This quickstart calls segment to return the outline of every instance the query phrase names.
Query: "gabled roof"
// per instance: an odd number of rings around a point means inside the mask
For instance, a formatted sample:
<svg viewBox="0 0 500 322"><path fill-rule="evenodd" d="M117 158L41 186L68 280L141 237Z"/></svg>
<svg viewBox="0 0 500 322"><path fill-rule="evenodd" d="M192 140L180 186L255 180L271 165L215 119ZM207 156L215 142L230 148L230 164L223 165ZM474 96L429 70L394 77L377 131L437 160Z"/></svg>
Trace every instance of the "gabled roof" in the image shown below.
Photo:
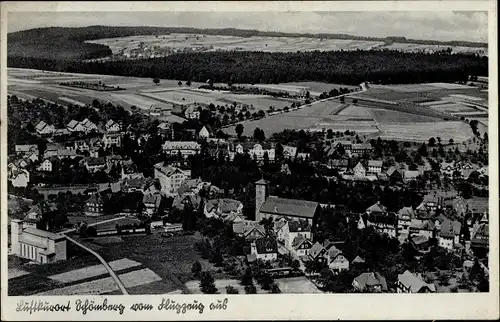
<svg viewBox="0 0 500 322"><path fill-rule="evenodd" d="M40 237L49 239L54 240L58 240L63 239L66 237L65 236L61 234L55 233L50 232L34 228L25 228L24 230L23 228L23 233L25 233L33 235Z"/></svg>
<svg viewBox="0 0 500 322"><path fill-rule="evenodd" d="M444 220L441 226L440 237L451 238L452 238L456 235L459 235L461 231L461 223L457 221L452 221L448 219L447 219L445 220Z"/></svg>
<svg viewBox="0 0 500 322"><path fill-rule="evenodd" d="M413 229L414 228L421 230L427 230L432 231L436 229L434 222L431 220L426 220L422 222L421 221L421 220L416 219L412 219L410 225Z"/></svg>
<svg viewBox="0 0 500 322"><path fill-rule="evenodd" d="M354 260L353 259L352 264L356 264L356 263L360 264L365 263L365 260L359 256L356 256Z"/></svg>
<svg viewBox="0 0 500 322"><path fill-rule="evenodd" d="M79 124L81 123L75 120L71 120L68 124L67 127L73 129Z"/></svg>
<svg viewBox="0 0 500 322"><path fill-rule="evenodd" d="M382 275L377 272L367 272L361 274L354 279L357 283L360 290L362 291L368 288L373 287L380 287L382 291L387 291L387 285L386 280Z"/></svg>
<svg viewBox="0 0 500 322"><path fill-rule="evenodd" d="M419 171L416 171L406 170L403 175L405 179L411 178L413 178L411 179L416 178L420 175Z"/></svg>
<svg viewBox="0 0 500 322"><path fill-rule="evenodd" d="M308 218L313 218L319 206L319 202L314 202L294 199L278 198L279 197L270 196L262 205L260 210L261 212L285 216L299 217Z"/></svg>
<svg viewBox="0 0 500 322"><path fill-rule="evenodd" d="M368 212L385 212L387 211L387 207L386 207L378 202L374 204L365 210Z"/></svg>
<svg viewBox="0 0 500 322"><path fill-rule="evenodd" d="M380 167L381 169L383 162L384 161L379 160L369 160L368 162L368 166L371 167Z"/></svg>
<svg viewBox="0 0 500 322"><path fill-rule="evenodd" d="M299 236L295 237L292 243L292 247L296 249L302 245L306 243L310 246L312 247L312 243L308 239L303 236Z"/></svg>
<svg viewBox="0 0 500 322"><path fill-rule="evenodd" d="M188 150L190 149L195 150L199 150L201 146L197 142L191 141L166 141L163 145L163 149L172 150Z"/></svg>
<svg viewBox="0 0 500 322"><path fill-rule="evenodd" d="M403 274L399 274L398 277L398 281L404 285L405 287L409 288L412 293L418 293L422 288L426 287L432 290L432 288L419 277L418 277L409 271L407 269Z"/></svg>
<svg viewBox="0 0 500 322"><path fill-rule="evenodd" d="M338 256L342 254L342 251L337 248L333 245L328 249L328 256L330 259L330 261L332 261Z"/></svg>
<svg viewBox="0 0 500 322"><path fill-rule="evenodd" d="M46 126L47 128L48 124L42 120L43 121L41 121L36 125L35 130L38 131L42 131Z"/></svg>
<svg viewBox="0 0 500 322"><path fill-rule="evenodd" d="M326 251L326 249L318 242L316 242L311 248L309 251L309 255L313 258L314 258L318 257L321 253Z"/></svg>
<svg viewBox="0 0 500 322"><path fill-rule="evenodd" d="M258 254L270 254L277 253L278 248L276 240L273 238L268 238L270 237L266 238L260 238L255 241L256 250Z"/></svg>
<svg viewBox="0 0 500 322"><path fill-rule="evenodd" d="M409 216L410 218L414 218L415 216L415 212L412 207L402 207L398 212L398 217L401 218L404 216Z"/></svg>
<svg viewBox="0 0 500 322"><path fill-rule="evenodd" d="M104 157L90 157L86 159L86 164L87 162L88 166L99 166L106 165L106 161Z"/></svg>
<svg viewBox="0 0 500 322"><path fill-rule="evenodd" d="M155 164L154 167L157 170L167 176L170 176L177 172L183 172L181 169L171 165L164 165L163 161L159 163Z"/></svg>
<svg viewBox="0 0 500 322"><path fill-rule="evenodd" d="M411 237L411 241L416 245L420 245L429 241L429 240L426 236L419 235Z"/></svg>

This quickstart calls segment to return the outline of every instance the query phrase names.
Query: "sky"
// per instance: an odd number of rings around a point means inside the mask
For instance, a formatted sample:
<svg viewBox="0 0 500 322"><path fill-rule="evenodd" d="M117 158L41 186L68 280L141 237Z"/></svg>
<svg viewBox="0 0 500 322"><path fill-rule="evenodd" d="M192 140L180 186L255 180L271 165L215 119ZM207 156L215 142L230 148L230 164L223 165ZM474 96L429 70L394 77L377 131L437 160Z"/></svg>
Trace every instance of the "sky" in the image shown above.
<svg viewBox="0 0 500 322"><path fill-rule="evenodd" d="M8 32L34 28L59 26L72 27L95 25L130 26L153 26L176 27L254 29L264 31L295 32L310 33L341 33L359 36L381 37L392 36L402 36L407 38L444 41L457 40L487 42L487 12L459 11L409 11L377 12L371 11L355 12L206 12L131 12L8 12Z"/></svg>

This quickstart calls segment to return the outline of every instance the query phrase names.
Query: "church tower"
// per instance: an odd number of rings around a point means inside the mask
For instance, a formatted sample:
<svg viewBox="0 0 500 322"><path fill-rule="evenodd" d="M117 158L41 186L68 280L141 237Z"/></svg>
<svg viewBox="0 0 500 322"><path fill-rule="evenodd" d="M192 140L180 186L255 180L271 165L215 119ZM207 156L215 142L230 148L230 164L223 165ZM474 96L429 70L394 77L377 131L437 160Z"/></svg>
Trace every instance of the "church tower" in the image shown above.
<svg viewBox="0 0 500 322"><path fill-rule="evenodd" d="M256 187L255 188L256 192L255 199L255 221L260 222L261 218L260 209L263 204L267 200L269 192L269 187L268 189L269 182L263 179L261 179L255 183Z"/></svg>

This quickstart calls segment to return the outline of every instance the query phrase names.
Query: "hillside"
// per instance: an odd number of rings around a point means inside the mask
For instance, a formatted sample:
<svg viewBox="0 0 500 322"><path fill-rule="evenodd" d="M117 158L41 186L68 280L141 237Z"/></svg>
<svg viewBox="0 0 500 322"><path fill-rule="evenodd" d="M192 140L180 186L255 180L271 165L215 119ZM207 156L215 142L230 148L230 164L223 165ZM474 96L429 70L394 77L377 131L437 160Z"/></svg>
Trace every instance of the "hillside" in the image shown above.
<svg viewBox="0 0 500 322"><path fill-rule="evenodd" d="M322 34L288 33L228 28L222 29L202 29L183 27L125 27L103 26L91 26L74 28L62 27L40 28L8 33L8 56L60 59L87 59L105 57L111 55L111 50L107 46L95 44L85 43L86 40L143 35L156 35L172 33L181 33L215 35L247 37L257 36L278 37L300 37L330 39L341 39L375 41L382 41L388 44L395 42L416 44L473 47L487 46L488 44L462 41L456 41L442 42L430 40L421 40L407 39L403 37L388 37L382 38L353 36L344 34Z"/></svg>

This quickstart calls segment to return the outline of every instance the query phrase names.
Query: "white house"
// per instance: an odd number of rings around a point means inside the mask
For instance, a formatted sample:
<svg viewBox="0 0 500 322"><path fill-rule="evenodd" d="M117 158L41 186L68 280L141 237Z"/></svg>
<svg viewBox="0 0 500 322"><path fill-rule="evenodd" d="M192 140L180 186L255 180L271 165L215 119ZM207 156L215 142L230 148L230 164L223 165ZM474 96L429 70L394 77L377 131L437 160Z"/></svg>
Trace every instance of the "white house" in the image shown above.
<svg viewBox="0 0 500 322"><path fill-rule="evenodd" d="M199 131L198 136L201 138L205 138L205 139L210 137L210 133L206 126L202 126L204 127Z"/></svg>
<svg viewBox="0 0 500 322"><path fill-rule="evenodd" d="M397 293L428 293L435 292L435 287L433 284L429 284L425 283L420 275L416 275L407 270L403 274L399 274L398 276L397 289Z"/></svg>
<svg viewBox="0 0 500 322"><path fill-rule="evenodd" d="M70 132L85 132L86 130L86 128L79 122L75 120L71 120L68 124L67 126L67 130Z"/></svg>
<svg viewBox="0 0 500 322"><path fill-rule="evenodd" d="M191 175L190 171L182 170L178 168L171 165L165 165L161 162L154 165L154 178L159 180L162 191L171 196L176 195L178 190L183 182L187 179L189 179Z"/></svg>
<svg viewBox="0 0 500 322"><path fill-rule="evenodd" d="M438 245L443 248L450 250L453 250L455 246L460 243L461 223L457 221L454 221L447 219L442 222L441 228L438 239Z"/></svg>
<svg viewBox="0 0 500 322"><path fill-rule="evenodd" d="M79 123L85 128L85 132L89 132L98 129L96 124L91 121L87 118L84 119L84 120Z"/></svg>
<svg viewBox="0 0 500 322"><path fill-rule="evenodd" d="M113 146L120 147L121 145L121 135L118 133L106 133L104 134L103 135L103 146L107 148Z"/></svg>
<svg viewBox="0 0 500 322"><path fill-rule="evenodd" d="M38 171L51 172L52 172L52 163L49 159L45 159L37 168Z"/></svg>
<svg viewBox="0 0 500 322"><path fill-rule="evenodd" d="M18 169L17 171L13 171L13 172L10 178L11 183L13 187L27 187L28 184L30 180L30 174L27 170L23 169Z"/></svg>
<svg viewBox="0 0 500 322"><path fill-rule="evenodd" d="M277 234L279 239L283 241L291 249L294 240L298 237L303 237L309 240L312 240L311 226L308 221L304 220L284 220L284 225L278 230Z"/></svg>
<svg viewBox="0 0 500 322"><path fill-rule="evenodd" d="M107 165L106 160L104 157L87 157L84 162L85 166L89 172L96 172L100 170L104 170L105 169Z"/></svg>
<svg viewBox="0 0 500 322"><path fill-rule="evenodd" d="M62 261L67 259L66 239L64 235L45 231L30 227L25 228L22 220L12 219L11 224L11 238L12 252L17 256L29 259L37 263L42 264L50 263L58 261Z"/></svg>
<svg viewBox="0 0 500 322"><path fill-rule="evenodd" d="M196 142L192 141L166 141L163 145L163 150L166 155L177 155L179 152L184 158L190 155L194 155L199 153L201 149L201 145Z"/></svg>
<svg viewBox="0 0 500 322"><path fill-rule="evenodd" d="M109 133L112 132L120 132L121 129L120 124L119 124L113 120L109 120L105 125L105 131Z"/></svg>
<svg viewBox="0 0 500 322"><path fill-rule="evenodd" d="M382 172L382 166L383 162L379 160L369 160L368 163L368 169L367 173L371 175L376 175Z"/></svg>
<svg viewBox="0 0 500 322"><path fill-rule="evenodd" d="M355 166L353 170L354 176L359 177L365 177L366 175L366 170L364 166L363 166L361 162L358 162L356 166Z"/></svg>
<svg viewBox="0 0 500 322"><path fill-rule="evenodd" d="M304 256L308 256L313 246L312 241L303 236L296 236L292 242L291 247L296 256L300 257Z"/></svg>
<svg viewBox="0 0 500 322"><path fill-rule="evenodd" d="M53 125L50 125L43 121L40 121L35 128L36 132L40 135L44 136L46 135L50 135L54 133L55 129Z"/></svg>
<svg viewBox="0 0 500 322"><path fill-rule="evenodd" d="M184 116L188 119L199 119L200 115L200 112L199 112L197 107L193 105L187 107L185 111L184 112Z"/></svg>
<svg viewBox="0 0 500 322"><path fill-rule="evenodd" d="M327 263L327 264L330 269L334 272L338 273L344 270L349 270L349 262L345 257L341 251L333 245L328 250L326 253Z"/></svg>
<svg viewBox="0 0 500 322"><path fill-rule="evenodd" d="M255 241L251 243L251 254L256 256L256 258L265 261L273 261L277 260L278 249L276 240L272 238L266 237L268 238L259 238L255 240Z"/></svg>

